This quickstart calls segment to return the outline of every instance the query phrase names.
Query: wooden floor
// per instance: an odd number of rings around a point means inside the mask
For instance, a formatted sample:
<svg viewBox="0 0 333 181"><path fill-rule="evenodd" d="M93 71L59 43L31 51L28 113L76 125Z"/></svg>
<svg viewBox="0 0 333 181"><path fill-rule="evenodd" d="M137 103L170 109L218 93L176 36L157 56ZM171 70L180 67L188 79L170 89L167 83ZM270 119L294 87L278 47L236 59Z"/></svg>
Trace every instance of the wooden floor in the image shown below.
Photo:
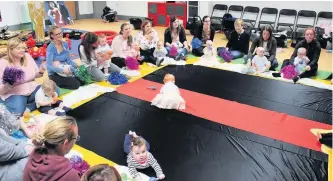
<svg viewBox="0 0 333 181"><path fill-rule="evenodd" d="M117 33L120 29L120 25L125 21L109 23L103 23L101 19L86 19L82 20L76 20L74 25L65 26L68 28L83 30L89 31L106 30L110 30L117 31ZM328 71L332 71L332 53L327 53L326 50L322 49L321 54L319 61L319 69L322 70ZM290 57L294 49L289 46L290 48L283 49L279 52L277 54L277 58L280 63L285 59L291 58ZM227 40L224 35L225 34L217 33L214 39L214 43L215 47L226 46L227 42ZM158 32L159 38L163 40L164 31L166 27L154 27L154 29ZM187 41L191 41L193 37L188 31L187 34ZM135 29L131 35L135 36L136 30Z"/></svg>

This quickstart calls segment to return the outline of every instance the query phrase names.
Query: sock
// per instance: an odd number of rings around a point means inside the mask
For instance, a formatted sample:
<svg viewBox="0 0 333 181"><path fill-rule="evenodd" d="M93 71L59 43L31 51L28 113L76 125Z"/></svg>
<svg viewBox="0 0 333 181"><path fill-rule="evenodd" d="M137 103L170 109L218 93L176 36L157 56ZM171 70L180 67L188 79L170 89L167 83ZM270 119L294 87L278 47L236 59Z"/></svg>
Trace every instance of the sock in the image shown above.
<svg viewBox="0 0 333 181"><path fill-rule="evenodd" d="M65 106L64 105L62 109L66 112L66 113L72 110L71 108Z"/></svg>
<svg viewBox="0 0 333 181"><path fill-rule="evenodd" d="M65 112L61 112L57 111L56 114L56 116L65 116L66 115Z"/></svg>
<svg viewBox="0 0 333 181"><path fill-rule="evenodd" d="M281 74L279 73L272 73L273 77L281 77Z"/></svg>

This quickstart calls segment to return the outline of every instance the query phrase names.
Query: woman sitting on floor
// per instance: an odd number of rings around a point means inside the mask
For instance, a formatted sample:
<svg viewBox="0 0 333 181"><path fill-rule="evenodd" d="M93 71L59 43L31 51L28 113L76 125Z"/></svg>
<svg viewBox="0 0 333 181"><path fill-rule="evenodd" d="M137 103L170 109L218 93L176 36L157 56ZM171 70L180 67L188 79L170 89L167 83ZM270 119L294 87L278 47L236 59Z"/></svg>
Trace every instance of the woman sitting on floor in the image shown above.
<svg viewBox="0 0 333 181"><path fill-rule="evenodd" d="M48 46L46 55L47 69L49 78L55 82L59 87L72 90L77 89L81 86L80 80L74 76L77 66L72 60L71 61L69 47L67 42L63 41L63 33L60 27L55 26L51 26L49 30L50 37L52 41Z"/></svg>
<svg viewBox="0 0 333 181"><path fill-rule="evenodd" d="M254 51L258 47L264 47L265 51L265 55L268 60L270 61L271 65L270 70L276 70L274 69L278 67L278 62L276 58L277 41L276 40L272 35L272 30L270 26L265 26L260 33L260 36L256 38L255 39L252 43L251 47L248 53L247 57L245 57L245 63L252 60Z"/></svg>
<svg viewBox="0 0 333 181"><path fill-rule="evenodd" d="M82 64L86 67L88 72L91 74L92 78L93 81L97 81L97 82L105 80L104 70L103 69L99 69L98 65L99 65L98 61L96 57L95 50L98 46L98 36L91 32L87 32L89 33L86 33L80 45L79 46L79 53L81 60ZM116 72L120 72L121 70L118 66L110 62L110 66L108 71L109 73ZM99 60L100 61L110 61L110 55L108 54L102 57L104 58Z"/></svg>
<svg viewBox="0 0 333 181"><path fill-rule="evenodd" d="M192 38L197 38L203 42L204 43L208 40L209 40L213 41L214 39L215 34L215 30L213 26L211 26L211 20L209 16L204 16L202 20L202 25L195 30L194 37ZM193 55L197 56L201 56L200 57L205 54L204 53L203 50L205 46L201 46L203 47L196 48L192 48L192 51Z"/></svg>
<svg viewBox="0 0 333 181"><path fill-rule="evenodd" d="M159 61L158 63L157 60L153 55L153 53L157 44L157 43L159 40L157 32L153 29L150 21L148 20L144 20L141 25L141 30L138 31L135 37L135 41L139 44L140 48L140 55L143 56L144 56L144 60L141 60L140 63L147 62L151 63L155 65L159 65Z"/></svg>
<svg viewBox="0 0 333 181"><path fill-rule="evenodd" d="M13 181L22 180L23 176L23 171L28 159L29 154L33 150L33 146L27 144L26 142L17 140L10 136L10 135L19 128L19 124L17 119L14 115L10 114L4 105L0 105L0 125L1 123L0 134L0 179L6 181Z"/></svg>
<svg viewBox="0 0 333 181"><path fill-rule="evenodd" d="M321 47L319 41L315 40L316 34L315 29L311 27L308 27L304 32L305 39L301 41L297 44L291 57L288 61L288 59L284 60L281 69L286 66L291 64L292 66L294 63L294 61L297 56L298 49L302 47L306 49L306 56L308 57L309 61L306 66L304 72L293 78L293 81L296 83L299 79L304 78L308 78L316 75L318 68L318 62L320 55L321 51Z"/></svg>
<svg viewBox="0 0 333 181"><path fill-rule="evenodd" d="M114 64L121 68L126 67L125 60L125 59L127 56L131 56L131 48L133 40L132 35L131 37L132 25L127 23L123 23L120 28L121 29L118 35L113 39L112 43L111 48L113 52L111 60Z"/></svg>
<svg viewBox="0 0 333 181"><path fill-rule="evenodd" d="M69 160L64 157L72 148L74 146L75 142L79 140L78 129L76 121L70 117L61 117L63 118L58 118L50 122L46 123L43 133L36 134L33 138L33 143L36 147L30 155L27 163L24 170L23 181L40 180L76 181L80 181L80 178L77 172L71 165Z"/></svg>
<svg viewBox="0 0 333 181"><path fill-rule="evenodd" d="M40 87L34 78L42 77L45 69L42 65L39 69L34 59L27 53L25 53L26 49L26 44L17 38L13 38L8 41L7 48L7 54L8 56L0 60L0 103L4 104L10 112L15 114L18 116L22 116L25 110L32 111L36 109L35 99L35 95ZM21 71L21 79L14 81L13 73Z"/></svg>
<svg viewBox="0 0 333 181"><path fill-rule="evenodd" d="M244 21L240 19L238 19L234 22L235 32L234 30L231 34L231 37L228 42L226 46L231 53L233 59L241 58L248 54L249 47L250 35L248 32L244 31L243 27L244 25Z"/></svg>
<svg viewBox="0 0 333 181"><path fill-rule="evenodd" d="M165 30L164 37L164 44L169 53L170 53L171 48L176 44L180 46L177 47L178 51L178 52L175 58L177 59L175 60L186 60L187 58L186 56L187 54L190 50L188 43L187 43L185 31L181 24L180 24L178 19L174 16L171 16L170 19L170 26Z"/></svg>

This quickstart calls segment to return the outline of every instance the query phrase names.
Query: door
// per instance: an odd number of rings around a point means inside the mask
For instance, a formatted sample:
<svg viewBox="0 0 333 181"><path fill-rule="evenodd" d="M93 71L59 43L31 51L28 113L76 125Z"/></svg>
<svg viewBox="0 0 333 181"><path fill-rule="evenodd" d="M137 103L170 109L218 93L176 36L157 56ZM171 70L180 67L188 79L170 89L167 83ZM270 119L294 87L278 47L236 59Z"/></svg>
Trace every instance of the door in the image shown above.
<svg viewBox="0 0 333 181"><path fill-rule="evenodd" d="M65 1L65 4L72 17L73 20L76 20L76 16L75 5L75 1Z"/></svg>

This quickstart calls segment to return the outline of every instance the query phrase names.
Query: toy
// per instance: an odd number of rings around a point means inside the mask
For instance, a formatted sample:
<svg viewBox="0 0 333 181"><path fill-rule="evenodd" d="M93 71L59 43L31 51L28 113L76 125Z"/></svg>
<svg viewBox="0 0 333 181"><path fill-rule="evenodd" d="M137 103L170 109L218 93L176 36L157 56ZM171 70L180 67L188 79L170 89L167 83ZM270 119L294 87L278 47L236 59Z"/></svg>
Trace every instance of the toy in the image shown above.
<svg viewBox="0 0 333 181"><path fill-rule="evenodd" d="M36 40L32 38L34 37L30 34L29 36L28 34L28 38L26 42L25 43L29 49L30 48L37 46L36 45Z"/></svg>
<svg viewBox="0 0 333 181"><path fill-rule="evenodd" d="M71 35L67 34L66 33L64 40L65 42L66 40L66 43L67 41L70 51L72 46L70 45L72 45L71 42L70 38L68 37Z"/></svg>
<svg viewBox="0 0 333 181"><path fill-rule="evenodd" d="M32 47L28 49L28 53L35 59L39 57L38 50L38 48L36 47Z"/></svg>
<svg viewBox="0 0 333 181"><path fill-rule="evenodd" d="M109 50L108 53L110 55L114 54L113 53L112 50Z"/></svg>
<svg viewBox="0 0 333 181"><path fill-rule="evenodd" d="M14 85L15 83L23 81L24 77L24 73L21 69L13 68L15 67L9 68L11 67L6 67L4 71L2 79L4 85L5 84Z"/></svg>

